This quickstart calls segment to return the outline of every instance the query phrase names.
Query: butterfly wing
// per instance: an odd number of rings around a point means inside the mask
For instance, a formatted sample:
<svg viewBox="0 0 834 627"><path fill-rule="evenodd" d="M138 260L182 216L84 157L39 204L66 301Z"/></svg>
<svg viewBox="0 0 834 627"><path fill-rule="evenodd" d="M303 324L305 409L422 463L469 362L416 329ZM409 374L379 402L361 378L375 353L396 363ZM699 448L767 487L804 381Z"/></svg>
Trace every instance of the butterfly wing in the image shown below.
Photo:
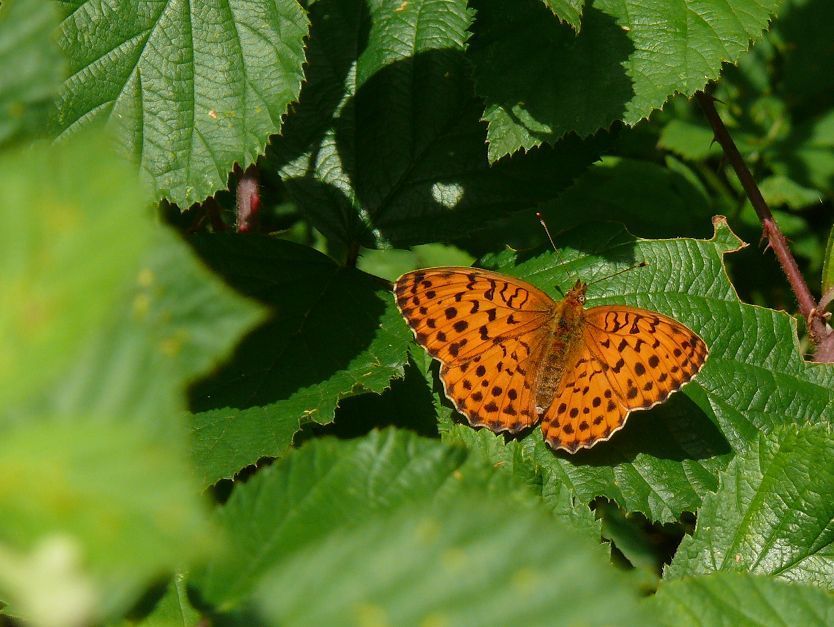
<svg viewBox="0 0 834 627"><path fill-rule="evenodd" d="M701 338L682 324L660 313L624 306L602 306L587 310L583 335L584 347L573 368L569 369L543 419L542 428L545 439L554 448L561 448L573 452L579 448L589 448L597 442L606 440L624 425L631 411L648 409L662 402L688 382L700 371L708 355L707 347Z"/></svg>
<svg viewBox="0 0 834 627"><path fill-rule="evenodd" d="M397 304L419 343L441 363L440 375L447 395L474 426L486 426L495 431L519 431L535 423L537 418L533 408L535 383L546 323L553 314L553 300L530 284L492 272L470 268L445 267L409 272L395 282Z"/></svg>

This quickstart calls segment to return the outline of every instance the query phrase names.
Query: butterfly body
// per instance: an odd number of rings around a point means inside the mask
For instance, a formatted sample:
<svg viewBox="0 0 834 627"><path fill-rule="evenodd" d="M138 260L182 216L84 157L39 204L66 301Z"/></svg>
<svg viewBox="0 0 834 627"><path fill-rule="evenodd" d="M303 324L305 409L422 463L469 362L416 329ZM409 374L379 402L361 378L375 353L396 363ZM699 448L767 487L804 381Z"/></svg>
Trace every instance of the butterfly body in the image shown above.
<svg viewBox="0 0 834 627"><path fill-rule="evenodd" d="M494 431L518 432L541 422L544 438L551 447L573 452L605 440L624 425L630 412L655 406L692 379L706 360L707 349L702 339L682 324L660 313L627 306L584 307L587 286L580 281L558 302L531 284L509 276L473 268L442 267L406 273L396 281L394 290L399 308L419 343L441 363L440 375L447 396L473 426L485 426Z"/></svg>
<svg viewBox="0 0 834 627"><path fill-rule="evenodd" d="M578 282L568 293L562 301L554 302L552 317L548 325L549 331L546 335L545 349L542 356L539 374L536 382L535 409L537 414L542 415L553 398L566 370L570 365L582 347L582 335L585 321L583 304L586 286Z"/></svg>

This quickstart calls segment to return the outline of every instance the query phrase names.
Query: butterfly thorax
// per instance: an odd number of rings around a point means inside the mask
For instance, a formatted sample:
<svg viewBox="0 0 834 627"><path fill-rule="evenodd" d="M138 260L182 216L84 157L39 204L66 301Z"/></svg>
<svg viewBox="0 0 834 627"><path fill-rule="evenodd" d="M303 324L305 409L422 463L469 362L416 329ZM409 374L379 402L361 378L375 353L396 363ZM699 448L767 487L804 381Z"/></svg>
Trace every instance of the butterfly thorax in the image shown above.
<svg viewBox="0 0 834 627"><path fill-rule="evenodd" d="M541 357L541 365L536 385L536 412L542 414L554 399L558 385L567 367L575 362L583 347L584 309L585 284L577 282L562 301L555 303L552 317L548 324L549 330Z"/></svg>

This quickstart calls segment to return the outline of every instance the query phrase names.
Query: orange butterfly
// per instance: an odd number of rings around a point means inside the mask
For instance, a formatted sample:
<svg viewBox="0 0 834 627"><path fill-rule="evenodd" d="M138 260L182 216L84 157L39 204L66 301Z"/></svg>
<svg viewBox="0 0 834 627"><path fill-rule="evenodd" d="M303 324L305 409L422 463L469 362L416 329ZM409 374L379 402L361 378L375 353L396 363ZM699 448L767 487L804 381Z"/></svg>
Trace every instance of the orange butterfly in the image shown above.
<svg viewBox="0 0 834 627"><path fill-rule="evenodd" d="M399 309L421 345L441 363L440 375L447 396L473 426L485 426L496 432L517 432L541 422L544 438L551 447L572 452L605 440L622 427L631 411L649 409L665 400L699 372L709 354L703 340L682 324L662 314L624 305L609 305L583 309L587 285L578 280L562 301L556 301L534 286L515 278L476 268L443 267L409 272L397 279L394 289Z"/></svg>

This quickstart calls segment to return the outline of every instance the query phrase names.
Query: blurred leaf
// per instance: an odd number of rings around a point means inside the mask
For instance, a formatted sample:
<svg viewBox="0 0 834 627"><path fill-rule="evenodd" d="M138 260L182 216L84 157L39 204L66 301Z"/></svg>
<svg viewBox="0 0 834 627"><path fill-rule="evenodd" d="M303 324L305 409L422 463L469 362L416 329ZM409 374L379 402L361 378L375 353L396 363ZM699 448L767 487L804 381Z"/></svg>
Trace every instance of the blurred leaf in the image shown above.
<svg viewBox="0 0 834 627"><path fill-rule="evenodd" d="M493 162L505 155L555 141L573 130L582 138L620 119L633 126L677 92L690 95L718 76L723 62L735 62L753 40L760 37L781 0L686 0L672 4L661 0L598 0L584 9L580 34L550 18L540 0L519 0L509 3L498 0L480 0L474 3L477 14L471 51L478 91L486 101L484 116L488 123L489 159ZM530 55L531 45L538 53Z"/></svg>
<svg viewBox="0 0 834 627"><path fill-rule="evenodd" d="M476 430L463 425L449 423L444 426L442 437L445 442L466 446L470 453L467 463L494 467L494 472L488 479L487 483L492 493L507 498L512 498L529 504L531 495L538 496L550 512L593 541L599 541L601 526L586 502L578 502L570 490L565 490L560 482L545 479L548 469L542 468L532 459L517 441L507 441L484 429ZM477 474L470 474L467 478L483 483L485 479Z"/></svg>
<svg viewBox="0 0 834 627"><path fill-rule="evenodd" d="M771 207L786 206L791 209L802 209L822 203L821 195L817 190L804 187L787 177L777 175L765 178L759 185L760 190L766 201Z"/></svg>
<svg viewBox="0 0 834 627"><path fill-rule="evenodd" d="M5 409L45 389L66 368L104 320L138 272L141 256L151 236L151 223L143 216L144 196L129 166L108 156L107 143L98 135L56 147L47 145L0 154L0 209L5 227L0 235L0 267L4 268L0 299L0 405Z"/></svg>
<svg viewBox="0 0 834 627"><path fill-rule="evenodd" d="M243 485L238 486L227 503L217 510L215 519L229 538L230 547L226 554L212 560L205 570L191 579L202 599L224 610L231 609L253 591L259 580L273 565L307 545L320 543L329 534L346 525L354 525L409 502L431 499L443 483L460 481L454 475L467 456L463 448L446 446L435 440L424 439L405 431L374 431L361 439L346 441L324 438L313 440L284 459L280 464L264 469Z"/></svg>
<svg viewBox="0 0 834 627"><path fill-rule="evenodd" d="M781 80L781 91L790 103L802 107L801 111L822 111L834 105L834 74L828 70L834 63L834 49L831 45L829 26L834 20L834 5L826 0L789 0L785 5L774 25L774 34L784 58L779 76Z"/></svg>
<svg viewBox="0 0 834 627"><path fill-rule="evenodd" d="M705 123L695 123L679 119L673 119L664 125L658 143L658 147L675 153L688 160L698 161L722 156L722 150L719 144L714 141L714 134L711 128Z"/></svg>
<svg viewBox="0 0 834 627"><path fill-rule="evenodd" d="M37 0L6 0L0 8L0 68L7 69L0 74L0 147L11 142L29 136L42 134L51 110L53 98L57 93L63 78L63 61L52 36L58 24L58 13L54 4Z"/></svg>
<svg viewBox="0 0 834 627"><path fill-rule="evenodd" d="M664 576L671 579L720 571L734 571L773 575L783 579L813 584L834 590L834 504L830 497L834 490L834 443L829 423L798 427L790 425L753 439L748 449L737 456L721 476L718 492L705 496L694 535L685 539Z"/></svg>
<svg viewBox="0 0 834 627"><path fill-rule="evenodd" d="M207 485L229 476L263 456L280 457L286 452L296 431L304 422L329 423L341 398L365 392L382 392L394 377L402 377L410 335L394 303L387 285L357 270L338 266L329 258L309 248L284 241L260 237L211 236L196 238L193 243L206 262L240 292L270 307L274 316L249 335L239 347L231 363L192 389L194 458L201 480Z"/></svg>
<svg viewBox="0 0 834 627"><path fill-rule="evenodd" d="M184 383L213 365L259 315L256 310L224 288L189 256L187 248L163 227L154 227L134 172L109 153L103 137L83 134L55 146L44 145L1 156L0 177L10 177L3 187L9 237L2 243L9 279L0 283L3 319L4 367L12 368L16 386L3 388L5 405L0 420L0 558L14 563L15 567L0 566L0 595L12 602L12 611L42 624L88 624L115 617L134 602L148 582L204 554L211 544L202 503L192 479L180 416Z"/></svg>
<svg viewBox="0 0 834 627"><path fill-rule="evenodd" d="M504 253L484 259L485 265L530 281L558 299L555 285L566 291L578 278L589 282L645 260L648 266L593 284L586 304L622 303L667 313L702 335L710 349L710 357L698 378L664 404L648 412L635 412L625 429L592 449L574 454L554 453L543 444L539 428L522 440L529 459L550 472L548 479L568 486L580 502L606 495L630 512L643 512L651 521L676 521L683 511L696 511L705 495L718 487L718 475L735 451L744 450L759 433L790 422L831 421L834 404L834 373L830 366L809 365L800 358L794 320L782 312L741 304L724 271L723 254L739 249L741 243L722 220L716 220L713 240L638 240L615 225L594 224L556 238L560 253Z"/></svg>
<svg viewBox="0 0 834 627"><path fill-rule="evenodd" d="M310 7L312 25L306 81L300 100L282 133L269 148L269 165L278 171L291 196L315 227L332 240L372 247L403 246L456 238L514 210L528 208L559 193L597 155L594 143L571 138L555 149L548 148L490 168L487 160L481 102L474 94L464 50L473 13L464 0L441 2L410 0L395 8L381 0L347 3L336 0L320 0ZM542 5L549 22L559 23Z"/></svg>
<svg viewBox="0 0 834 627"><path fill-rule="evenodd" d="M106 319L87 339L87 343L73 359L72 368L25 410L30 414L73 415L91 412L103 416L130 416L144 420L155 429L181 428L180 420L172 420L185 409L184 393L187 384L208 371L230 353L238 337L263 318L263 312L233 293L200 263L181 240L166 229L158 229L154 233L136 271L123 290L125 295Z"/></svg>
<svg viewBox="0 0 834 627"><path fill-rule="evenodd" d="M834 191L834 111L830 111L825 114L796 127L790 137L776 147L770 159L771 165L776 173L787 177L803 186L820 190L830 196Z"/></svg>
<svg viewBox="0 0 834 627"><path fill-rule="evenodd" d="M320 543L307 545L301 552L276 563L273 574L265 580L257 595L266 616L276 625L343 624L517 624L604 625L615 621L624 624L643 624L646 619L636 602L636 589L624 573L612 569L592 544L567 527L534 510L513 511L494 498L469 498L430 507L403 506L389 516L372 518L351 529L341 529Z"/></svg>
<svg viewBox="0 0 834 627"><path fill-rule="evenodd" d="M704 576L686 578L682 580L662 583L656 595L643 603L647 610L658 613L663 624L677 627L707 625L713 626L762 625L830 625L834 620L834 598L829 594L813 586L793 584L765 577L739 573L722 572Z"/></svg>
<svg viewBox="0 0 834 627"><path fill-rule="evenodd" d="M105 122L114 130L122 150L133 157L152 186L156 197L169 199L184 209L226 187L229 172L236 163L245 169L263 150L269 136L281 130L281 119L300 92L304 59L303 41L308 25L304 12L295 0L203 2L192 5L168 1L148 3L110 3L99 0L67 0L59 42L69 61L71 76L65 83L59 106L58 125L63 138L89 125Z"/></svg>
<svg viewBox="0 0 834 627"><path fill-rule="evenodd" d="M6 431L0 441L0 508L4 512L0 528L0 546L34 552L45 542L62 540L92 579L92 594L85 619L80 624L95 622L112 612L122 610L150 579L205 552L211 542L201 503L189 478L189 470L177 447L150 434L143 424L110 422L79 416L73 421L28 423ZM40 578L30 579L26 571L4 567L0 582L0 593L24 616L42 609L42 604L53 604L52 590L38 587Z"/></svg>
<svg viewBox="0 0 834 627"><path fill-rule="evenodd" d="M544 4L561 20L570 25L577 32L580 30L583 7L585 0L543 0Z"/></svg>

